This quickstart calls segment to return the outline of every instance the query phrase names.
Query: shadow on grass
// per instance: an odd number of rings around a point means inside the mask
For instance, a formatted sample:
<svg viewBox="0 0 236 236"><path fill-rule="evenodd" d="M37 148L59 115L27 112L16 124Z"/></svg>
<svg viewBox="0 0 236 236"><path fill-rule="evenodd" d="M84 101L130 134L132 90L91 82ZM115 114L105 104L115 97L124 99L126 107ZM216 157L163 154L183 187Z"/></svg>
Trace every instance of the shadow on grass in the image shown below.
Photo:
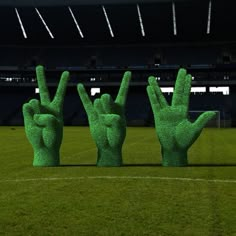
<svg viewBox="0 0 236 236"><path fill-rule="evenodd" d="M128 164L123 164L123 167L152 167L159 166L157 167L163 166L159 163L134 163L136 164L130 163L131 164L126 163Z"/></svg>
<svg viewBox="0 0 236 236"><path fill-rule="evenodd" d="M121 166L118 167L149 167L158 166L162 166L161 164L151 163L140 163L135 164L124 164ZM62 164L58 167L93 167L95 166L96 168L96 164Z"/></svg>
<svg viewBox="0 0 236 236"><path fill-rule="evenodd" d="M96 164L62 164L58 167L92 167L96 166Z"/></svg>
<svg viewBox="0 0 236 236"><path fill-rule="evenodd" d="M187 166L184 167L236 167L236 163L207 163L203 164L199 163L200 164L190 164ZM128 164L124 164L121 166L119 167L162 167L162 164L158 163L137 163L133 164L126 163ZM96 164L62 164L58 167L97 167Z"/></svg>
<svg viewBox="0 0 236 236"><path fill-rule="evenodd" d="M145 163L139 164L140 163L136 164L124 164L121 166L118 167L146 167L161 166L161 164L149 163ZM96 164L62 164L58 167L96 167Z"/></svg>
<svg viewBox="0 0 236 236"><path fill-rule="evenodd" d="M236 163L208 163L202 164L198 163L200 164L190 164L187 166L192 167L236 167Z"/></svg>
<svg viewBox="0 0 236 236"><path fill-rule="evenodd" d="M236 163L207 163L203 164L200 163L196 164L190 164L186 166L181 167L181 168L188 167L236 167ZM125 164L122 166L129 167L156 167L154 166L158 167L162 167L162 164L158 163L145 163L141 164Z"/></svg>

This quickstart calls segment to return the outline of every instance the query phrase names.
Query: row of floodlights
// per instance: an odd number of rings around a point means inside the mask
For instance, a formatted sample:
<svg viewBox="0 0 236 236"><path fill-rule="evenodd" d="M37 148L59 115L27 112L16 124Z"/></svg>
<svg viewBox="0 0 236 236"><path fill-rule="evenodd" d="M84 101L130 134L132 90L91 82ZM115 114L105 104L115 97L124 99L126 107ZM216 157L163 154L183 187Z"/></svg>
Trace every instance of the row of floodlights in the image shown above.
<svg viewBox="0 0 236 236"><path fill-rule="evenodd" d="M144 26L142 18L141 10L140 9L139 4L136 4L137 11L140 27L141 33L143 37L145 37L145 33ZM69 5L68 9L79 33L81 38L84 38L84 34L83 34L76 17L73 11ZM54 36L52 32L49 28L45 20L40 12L36 7L35 10L40 19L48 33L51 38L54 39ZM102 5L102 10L104 14L111 37L114 37L114 33L108 16L106 9L104 5ZM172 9L173 29L173 34L177 36L176 16L175 4L176 3L172 2ZM212 5L211 0L209 0L208 13L207 25L207 29L206 34L210 34L211 13L211 11ZM21 28L24 38L28 38L21 18L17 8L15 8L15 11Z"/></svg>
<svg viewBox="0 0 236 236"><path fill-rule="evenodd" d="M230 86L222 86L218 87L209 87L209 92L212 93L223 93L223 95L228 95L230 94L229 87ZM202 94L207 92L207 91L206 87L192 87L191 89L191 93L200 93ZM161 88L161 89L163 93L167 93L169 94L174 92L174 88L172 87L165 87Z"/></svg>
<svg viewBox="0 0 236 236"><path fill-rule="evenodd" d="M223 87L209 87L209 92L212 93L223 93L223 95L228 95L230 94L228 85ZM195 93L199 93L202 94L207 92L206 87L192 87L191 90L192 93L197 94ZM95 96L96 94L100 94L101 90L101 88L95 87L90 89L90 94L91 96ZM164 93L169 93L167 94L173 93L174 89L173 87L161 87L161 91ZM35 88L35 93L39 93L39 88Z"/></svg>
<svg viewBox="0 0 236 236"><path fill-rule="evenodd" d="M99 78L92 77L91 76L90 81L93 82L100 80L101 82L102 78L101 77ZM229 75L224 75L223 78L225 80L229 80L230 76L229 78ZM156 80L160 81L161 79L161 77L159 76L154 78L156 78ZM192 80L195 80L195 78L196 77L192 76Z"/></svg>

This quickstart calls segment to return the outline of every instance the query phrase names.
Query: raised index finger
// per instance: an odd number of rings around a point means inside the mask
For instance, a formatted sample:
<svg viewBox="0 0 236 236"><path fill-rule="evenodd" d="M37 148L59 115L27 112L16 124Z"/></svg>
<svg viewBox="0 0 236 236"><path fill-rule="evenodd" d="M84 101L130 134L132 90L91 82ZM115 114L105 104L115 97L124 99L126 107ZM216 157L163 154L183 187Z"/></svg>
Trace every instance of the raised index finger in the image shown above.
<svg viewBox="0 0 236 236"><path fill-rule="evenodd" d="M118 94L116 98L115 103L116 103L123 106L125 104L128 91L130 79L131 79L131 73L130 71L126 71L124 74L120 87Z"/></svg>
<svg viewBox="0 0 236 236"><path fill-rule="evenodd" d="M46 83L45 78L45 74L44 67L40 65L36 67L36 74L39 90L40 99L42 104L46 104L50 102L50 98L48 89Z"/></svg>

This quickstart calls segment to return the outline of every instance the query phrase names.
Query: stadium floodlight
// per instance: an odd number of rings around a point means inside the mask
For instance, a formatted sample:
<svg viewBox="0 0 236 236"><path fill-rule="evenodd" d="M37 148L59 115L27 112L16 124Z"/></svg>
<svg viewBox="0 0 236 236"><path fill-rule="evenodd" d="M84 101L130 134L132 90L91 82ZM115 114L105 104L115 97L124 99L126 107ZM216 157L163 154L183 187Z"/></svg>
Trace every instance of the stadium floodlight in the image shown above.
<svg viewBox="0 0 236 236"><path fill-rule="evenodd" d="M82 38L84 38L84 36L78 23L71 8L70 7L69 5L68 8L73 19L76 26L81 37Z"/></svg>
<svg viewBox="0 0 236 236"><path fill-rule="evenodd" d="M177 32L176 19L175 4L176 3L172 2L172 8L173 22L173 31L174 35L177 35Z"/></svg>
<svg viewBox="0 0 236 236"><path fill-rule="evenodd" d="M195 94L196 92L201 93L206 93L206 87L192 87L191 90L191 92Z"/></svg>
<svg viewBox="0 0 236 236"><path fill-rule="evenodd" d="M102 5L103 12L106 19L107 24L112 38L113 36L114 38L114 35L110 22L107 14L106 11L105 7Z"/></svg>
<svg viewBox="0 0 236 236"><path fill-rule="evenodd" d="M211 18L211 11L212 5L211 0L209 1L208 14L207 29L207 34L210 34L210 30Z"/></svg>
<svg viewBox="0 0 236 236"><path fill-rule="evenodd" d="M145 37L145 34L144 27L141 14L139 6L139 4L135 5L137 6L137 9L139 20L141 31L143 37Z"/></svg>
<svg viewBox="0 0 236 236"><path fill-rule="evenodd" d="M17 8L15 8L15 11L20 25L24 38L27 38L27 35L23 25L23 23L18 12Z"/></svg>
<svg viewBox="0 0 236 236"><path fill-rule="evenodd" d="M90 92L91 96L95 96L96 94L100 94L101 90L100 88L93 88L95 87L91 88Z"/></svg>
<svg viewBox="0 0 236 236"><path fill-rule="evenodd" d="M229 87L230 86L225 86L221 87L211 87L209 88L209 92L214 93L222 92L224 96L225 95L229 95L230 94Z"/></svg>
<svg viewBox="0 0 236 236"><path fill-rule="evenodd" d="M167 94L173 93L174 89L173 87L162 87L160 88L163 94L164 93L169 93Z"/></svg>
<svg viewBox="0 0 236 236"><path fill-rule="evenodd" d="M54 37L52 33L46 23L42 16L37 8L35 8L36 11L38 15L45 27L49 34L52 39L54 39Z"/></svg>

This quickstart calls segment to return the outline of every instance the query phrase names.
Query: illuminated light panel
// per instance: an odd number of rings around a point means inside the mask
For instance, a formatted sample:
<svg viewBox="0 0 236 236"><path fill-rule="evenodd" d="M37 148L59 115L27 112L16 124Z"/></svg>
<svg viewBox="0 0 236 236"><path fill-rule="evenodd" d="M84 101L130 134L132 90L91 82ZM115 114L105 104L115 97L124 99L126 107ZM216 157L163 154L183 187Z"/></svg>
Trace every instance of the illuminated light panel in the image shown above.
<svg viewBox="0 0 236 236"><path fill-rule="evenodd" d="M91 88L90 92L91 96L95 96L96 94L100 94L101 90L100 88Z"/></svg>
<svg viewBox="0 0 236 236"><path fill-rule="evenodd" d="M206 91L206 87L192 87L191 90L191 92L195 93L198 92L205 93ZM172 87L161 87L161 91L164 93L172 93L174 92L174 88Z"/></svg>
<svg viewBox="0 0 236 236"><path fill-rule="evenodd" d="M172 93L173 93L174 89L173 87L162 87L160 88L163 93L169 93L167 94Z"/></svg>
<svg viewBox="0 0 236 236"><path fill-rule="evenodd" d="M176 3L172 2L172 7L173 21L173 31L174 35L177 35L177 32L176 19L175 4Z"/></svg>
<svg viewBox="0 0 236 236"><path fill-rule="evenodd" d="M49 34L52 39L54 39L54 37L52 33L46 23L42 16L37 8L35 8L36 11L38 15L45 27Z"/></svg>
<svg viewBox="0 0 236 236"><path fill-rule="evenodd" d="M211 18L211 4L212 6L211 0L209 1L208 14L207 29L207 34L210 34L210 30Z"/></svg>
<svg viewBox="0 0 236 236"><path fill-rule="evenodd" d="M20 25L24 38L27 38L27 34L26 33L22 22L19 14L17 8L15 8L15 11Z"/></svg>
<svg viewBox="0 0 236 236"><path fill-rule="evenodd" d="M114 37L113 31L109 20L108 15L107 16L106 10L104 6L102 6L103 12L106 19L107 23L111 36L112 37Z"/></svg>
<svg viewBox="0 0 236 236"><path fill-rule="evenodd" d="M82 38L84 38L84 36L78 23L73 13L72 9L68 6L68 8L73 19L76 26L81 37Z"/></svg>
<svg viewBox="0 0 236 236"><path fill-rule="evenodd" d="M223 95L229 95L230 94L230 90L228 86L224 87L210 87L209 90L211 93L217 93L215 92L219 93L218 92L223 93Z"/></svg>
<svg viewBox="0 0 236 236"><path fill-rule="evenodd" d="M205 93L206 91L206 87L192 87L191 90L192 93L200 92L201 93Z"/></svg>
<svg viewBox="0 0 236 236"><path fill-rule="evenodd" d="M145 34L144 27L141 14L140 9L138 4L136 5L137 7L137 9L139 20L141 31L143 37L145 37Z"/></svg>

